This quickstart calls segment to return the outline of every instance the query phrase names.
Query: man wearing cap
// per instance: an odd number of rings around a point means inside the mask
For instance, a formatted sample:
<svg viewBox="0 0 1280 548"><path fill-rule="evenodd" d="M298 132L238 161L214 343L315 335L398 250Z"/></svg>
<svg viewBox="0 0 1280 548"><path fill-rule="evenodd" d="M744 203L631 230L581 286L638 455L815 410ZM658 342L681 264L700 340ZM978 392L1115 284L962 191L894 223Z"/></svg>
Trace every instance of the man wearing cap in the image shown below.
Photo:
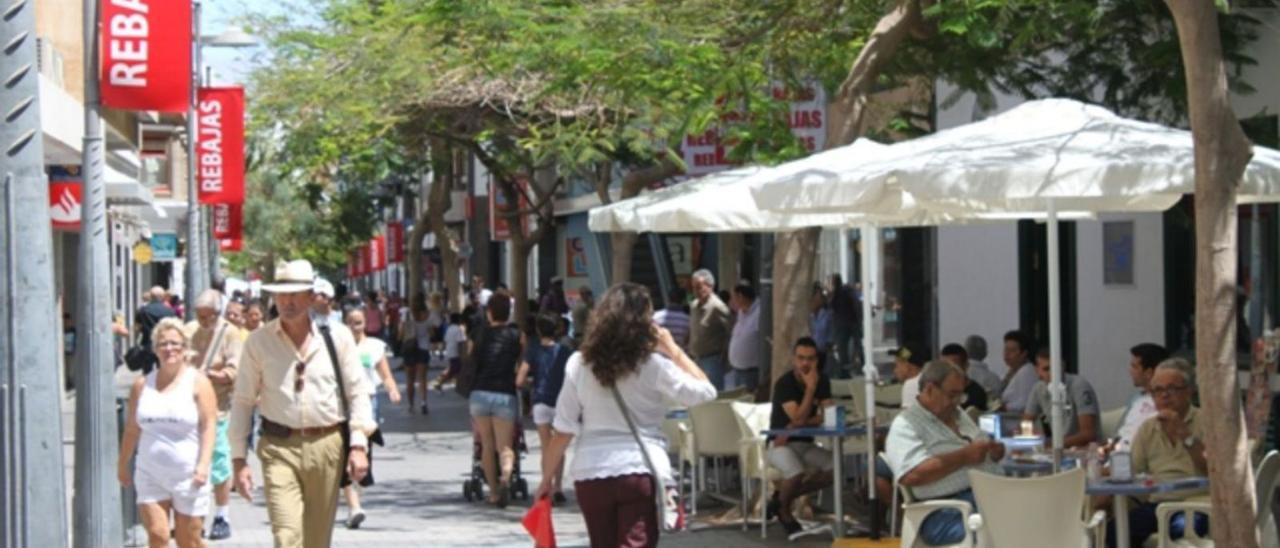
<svg viewBox="0 0 1280 548"><path fill-rule="evenodd" d="M217 396L218 417L210 477L210 483L214 485L215 513L209 534L209 540L222 540L232 536L228 517L232 471L228 433L228 420L231 407L231 398L237 376L237 366L240 360L244 336L239 328L219 314L218 308L221 303L221 293L215 289L208 289L201 293L194 302L196 319L185 326L194 354L189 363L209 379Z"/></svg>
<svg viewBox="0 0 1280 548"><path fill-rule="evenodd" d="M341 311L334 306L335 298L335 289L331 282L323 278L317 278L314 282L314 294L312 302L312 306L317 316L327 318L328 325L338 325L343 324L342 315Z"/></svg>
<svg viewBox="0 0 1280 548"><path fill-rule="evenodd" d="M920 390L919 379L919 374L929 359L929 352L921 345L909 342L894 350L891 355L895 359L893 373L896 379L902 384L901 395L901 405L904 409L915 405Z"/></svg>
<svg viewBox="0 0 1280 548"><path fill-rule="evenodd" d="M253 486L252 469L246 465L247 439L255 406L262 420L257 454L262 464L264 489L275 547L329 547L337 503L337 492L344 468L353 482L358 482L368 472L367 435L375 429L369 396L371 392L352 333L338 321L325 326L311 317L314 273L310 263L299 259L277 267L274 284L263 284L263 290L274 293L279 316L251 334L244 345L232 403L229 435L237 489L248 500ZM329 330L338 364L333 363L324 335ZM349 449L344 442L342 433L344 421L350 426Z"/></svg>

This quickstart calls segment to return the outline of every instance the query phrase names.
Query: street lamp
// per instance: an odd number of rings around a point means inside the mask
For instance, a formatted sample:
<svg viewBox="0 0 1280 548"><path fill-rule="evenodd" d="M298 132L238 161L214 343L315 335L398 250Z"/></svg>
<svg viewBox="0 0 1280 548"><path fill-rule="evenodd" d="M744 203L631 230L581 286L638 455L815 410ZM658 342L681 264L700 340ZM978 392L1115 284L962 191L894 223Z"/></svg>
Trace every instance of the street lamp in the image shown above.
<svg viewBox="0 0 1280 548"><path fill-rule="evenodd" d="M204 36L199 34L202 7L200 2L193 2L194 52L193 65L191 73L192 82L187 120L187 190L188 194L187 213L187 235L186 308L188 319L194 318L194 302L198 294L209 283L209 276L205 269L205 259L213 257L217 247L210 245L207 255L204 249L206 241L202 234L196 176L196 107L198 90L202 84L202 51L204 46L217 47L250 47L258 45L258 41L242 29L233 27L218 35Z"/></svg>

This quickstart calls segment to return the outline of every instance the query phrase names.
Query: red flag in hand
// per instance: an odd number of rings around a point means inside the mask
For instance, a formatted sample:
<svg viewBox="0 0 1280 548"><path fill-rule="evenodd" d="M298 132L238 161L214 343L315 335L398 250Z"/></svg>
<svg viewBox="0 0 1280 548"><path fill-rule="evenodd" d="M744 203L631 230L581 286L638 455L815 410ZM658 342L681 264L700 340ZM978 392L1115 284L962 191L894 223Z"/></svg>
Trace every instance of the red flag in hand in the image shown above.
<svg viewBox="0 0 1280 548"><path fill-rule="evenodd" d="M525 515L522 521L524 527L533 539L537 548L556 548L556 543L552 520L551 499L545 497L538 500Z"/></svg>

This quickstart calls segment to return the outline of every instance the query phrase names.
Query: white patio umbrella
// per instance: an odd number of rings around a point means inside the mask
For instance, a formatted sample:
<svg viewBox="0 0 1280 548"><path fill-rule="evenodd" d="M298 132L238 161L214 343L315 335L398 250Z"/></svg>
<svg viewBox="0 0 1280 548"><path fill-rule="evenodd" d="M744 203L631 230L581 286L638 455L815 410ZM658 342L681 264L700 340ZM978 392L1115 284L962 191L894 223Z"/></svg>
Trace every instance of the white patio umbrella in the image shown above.
<svg viewBox="0 0 1280 548"><path fill-rule="evenodd" d="M841 184L847 206L838 212L780 212L760 209L752 196L752 191L770 183L797 183L821 187L845 180L845 174L881 157L890 147L863 138L850 145L772 167L748 167L722 172L591 210L589 218L589 229L598 232L624 231L647 232L776 232L817 226L832 227L861 226L866 234L877 226L920 226L964 222L1001 221L1009 219L1010 212L974 212L963 206L938 204L924 210L895 183L880 181L864 183ZM878 373L872 358L871 330L866 330L864 368L868 424L874 426L875 406L874 391ZM864 325L870 325L872 300L863 299ZM867 455L874 455L874 436L867 435ZM868 482L869 498L875 500L874 482ZM867 474L874 475L874 459L869 459ZM869 261L863 261L863 279L869 279L867 272Z"/></svg>
<svg viewBox="0 0 1280 548"><path fill-rule="evenodd" d="M591 210L589 216L589 229L599 232L622 231L649 232L777 232L817 226L847 226L851 220L863 218L874 212L900 213L902 204L880 188L865 189L861 196L850 197L857 212L823 213L785 213L760 210L748 189L764 181L787 180L830 181L842 170L857 160L866 161L872 152L886 147L869 140L861 140L852 145L773 167L749 166L713 174Z"/></svg>
<svg viewBox="0 0 1280 548"><path fill-rule="evenodd" d="M1122 118L1104 108L1064 99L1046 99L1026 103L997 116L888 147L875 161L865 163L824 184L808 181L780 181L763 184L753 190L753 197L763 209L793 213L855 211L861 194L845 187L898 184L923 209L937 208L1017 216L1034 213L1048 217L1050 333L1052 361L1052 428L1055 453L1062 448L1065 394L1062 384L1057 222L1061 208L1089 212L1166 210L1194 188L1193 139L1188 131ZM1241 202L1280 201L1280 152L1255 146L1253 159L1247 168L1238 193Z"/></svg>

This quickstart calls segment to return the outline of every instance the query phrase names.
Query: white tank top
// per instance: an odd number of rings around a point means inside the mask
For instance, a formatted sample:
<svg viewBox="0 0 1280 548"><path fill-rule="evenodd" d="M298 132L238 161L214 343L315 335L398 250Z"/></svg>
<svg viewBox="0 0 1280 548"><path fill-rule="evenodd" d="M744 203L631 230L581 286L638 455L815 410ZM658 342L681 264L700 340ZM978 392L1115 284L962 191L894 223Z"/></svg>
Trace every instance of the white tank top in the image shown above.
<svg viewBox="0 0 1280 548"><path fill-rule="evenodd" d="M194 387L197 372L192 368L186 367L164 392L156 389L156 377L158 370L147 375L144 387L137 403L136 418L142 431L137 456L137 469L158 478L177 479L188 477L193 474L199 455L199 416Z"/></svg>

